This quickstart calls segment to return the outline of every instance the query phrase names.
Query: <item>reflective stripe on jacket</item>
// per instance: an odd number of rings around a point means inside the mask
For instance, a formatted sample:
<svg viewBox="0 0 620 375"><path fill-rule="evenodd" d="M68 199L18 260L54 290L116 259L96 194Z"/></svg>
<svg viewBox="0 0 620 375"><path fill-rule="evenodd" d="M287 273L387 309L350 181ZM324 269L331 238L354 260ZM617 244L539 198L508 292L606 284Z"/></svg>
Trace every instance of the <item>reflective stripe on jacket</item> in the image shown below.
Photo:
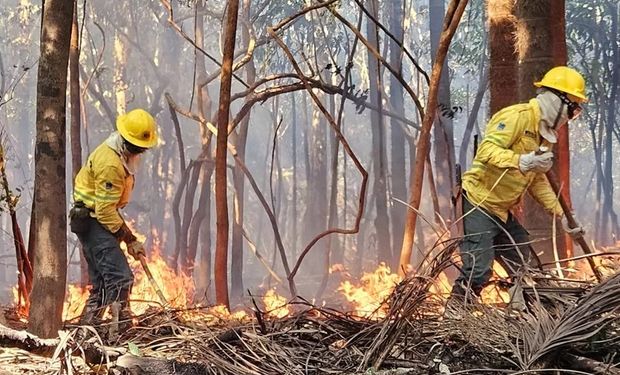
<svg viewBox="0 0 620 375"><path fill-rule="evenodd" d="M524 174L519 169L519 155L537 151L541 145L551 150L552 145L541 137L539 133L540 109L536 99L532 99L527 103L514 105L503 109L494 115L486 126L484 138L478 149L471 167L463 176L463 187L472 203L477 204L484 209L494 214L506 222L508 218L509 211L519 203L523 195L527 191L549 212L560 216L564 213L544 173L528 172Z"/></svg>
<svg viewBox="0 0 620 375"><path fill-rule="evenodd" d="M134 177L126 170L119 154L104 142L95 149L77 175L75 179L73 195L74 201L81 201L93 211L93 216L112 233L118 232L124 221L117 210L123 208L128 202L134 186Z"/></svg>

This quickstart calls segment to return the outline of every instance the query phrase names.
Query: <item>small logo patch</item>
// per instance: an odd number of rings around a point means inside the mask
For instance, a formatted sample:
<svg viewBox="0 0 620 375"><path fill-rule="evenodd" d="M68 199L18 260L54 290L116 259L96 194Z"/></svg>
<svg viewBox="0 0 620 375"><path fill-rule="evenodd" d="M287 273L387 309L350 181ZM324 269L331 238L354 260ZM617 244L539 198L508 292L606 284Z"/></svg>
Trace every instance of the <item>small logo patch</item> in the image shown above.
<svg viewBox="0 0 620 375"><path fill-rule="evenodd" d="M505 129L505 124L501 122L497 125L497 130L501 130Z"/></svg>
<svg viewBox="0 0 620 375"><path fill-rule="evenodd" d="M536 137L534 133L526 130L524 133L524 135L528 137L533 138L535 139Z"/></svg>
<svg viewBox="0 0 620 375"><path fill-rule="evenodd" d="M113 184L111 182L107 182L105 183L105 187L107 190L111 190L113 188Z"/></svg>

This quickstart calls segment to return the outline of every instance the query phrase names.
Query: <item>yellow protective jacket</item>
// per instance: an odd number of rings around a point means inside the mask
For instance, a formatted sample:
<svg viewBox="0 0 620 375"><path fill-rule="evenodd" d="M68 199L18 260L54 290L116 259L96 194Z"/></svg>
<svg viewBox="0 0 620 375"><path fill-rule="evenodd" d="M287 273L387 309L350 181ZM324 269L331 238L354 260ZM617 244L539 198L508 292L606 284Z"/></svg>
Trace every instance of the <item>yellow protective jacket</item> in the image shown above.
<svg viewBox="0 0 620 375"><path fill-rule="evenodd" d="M124 221L117 210L127 205L134 186L134 176L128 172L118 152L104 142L95 149L77 175L75 181L73 195L74 201L81 201L94 212L90 215L95 218L112 233L118 232Z"/></svg>
<svg viewBox="0 0 620 375"><path fill-rule="evenodd" d="M531 172L523 173L519 170L519 156L538 150L540 146L546 146L551 150L552 145L541 137L539 133L540 111L539 105L536 99L532 99L527 103L514 105L503 109L494 115L487 125L484 138L478 149L471 167L464 175L462 184L470 201L507 222L509 211L519 203L526 190L550 213L560 216L564 213L544 173Z"/></svg>

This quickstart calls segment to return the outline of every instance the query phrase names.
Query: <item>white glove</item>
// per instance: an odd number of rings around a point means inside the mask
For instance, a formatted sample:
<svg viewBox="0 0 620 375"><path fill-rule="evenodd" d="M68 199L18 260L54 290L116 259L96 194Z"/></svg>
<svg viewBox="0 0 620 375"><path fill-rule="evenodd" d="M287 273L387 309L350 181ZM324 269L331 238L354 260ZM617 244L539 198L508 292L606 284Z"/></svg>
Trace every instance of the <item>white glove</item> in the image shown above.
<svg viewBox="0 0 620 375"><path fill-rule="evenodd" d="M553 152L545 152L538 155L533 151L527 154L520 155L519 162L519 169L524 173L532 171L539 173L545 173L550 170L553 164Z"/></svg>
<svg viewBox="0 0 620 375"><path fill-rule="evenodd" d="M574 228L570 228L568 224L568 222L566 217L565 215L562 219L562 226L565 232L570 235L572 239L576 239L577 238L582 237L585 235L585 231L581 225L582 224L578 223L575 219L576 226Z"/></svg>

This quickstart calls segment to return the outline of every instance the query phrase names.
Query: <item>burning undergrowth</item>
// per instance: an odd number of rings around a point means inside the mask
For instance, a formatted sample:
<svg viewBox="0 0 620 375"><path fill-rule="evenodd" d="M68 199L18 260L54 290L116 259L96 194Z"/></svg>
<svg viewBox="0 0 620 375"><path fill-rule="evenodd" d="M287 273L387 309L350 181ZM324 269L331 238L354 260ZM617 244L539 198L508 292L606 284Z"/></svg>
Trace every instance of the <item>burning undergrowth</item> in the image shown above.
<svg viewBox="0 0 620 375"><path fill-rule="evenodd" d="M493 374L550 373L544 369L559 368L572 369L568 373L620 373L614 366L614 354L620 347L616 323L620 306L620 275L610 276L601 284L564 279L538 271L528 271L517 285L523 309L494 300L492 304L478 303L458 307L448 315L443 314L446 292L445 270L453 264L454 243L449 243L414 276L401 281L384 266L356 283L341 283L340 290L352 304L351 312L316 306L302 299L288 301L270 289L254 302L254 309L232 314L222 307L184 307L161 309L153 305L136 319L135 327L111 339L103 336L104 343L119 348L129 348L132 354L110 356L106 367L110 373L126 373L127 369L139 374L164 373L169 369L186 374L318 374L329 373L360 374L373 367L378 372L391 369L397 374L451 374ZM84 341L100 339L91 333L84 334L83 328L74 328L58 348L65 352L85 347ZM74 366L79 369L81 360L69 355L60 355L58 360L67 368ZM364 308L365 301L376 296L383 298ZM366 295L355 288L366 287Z"/></svg>

